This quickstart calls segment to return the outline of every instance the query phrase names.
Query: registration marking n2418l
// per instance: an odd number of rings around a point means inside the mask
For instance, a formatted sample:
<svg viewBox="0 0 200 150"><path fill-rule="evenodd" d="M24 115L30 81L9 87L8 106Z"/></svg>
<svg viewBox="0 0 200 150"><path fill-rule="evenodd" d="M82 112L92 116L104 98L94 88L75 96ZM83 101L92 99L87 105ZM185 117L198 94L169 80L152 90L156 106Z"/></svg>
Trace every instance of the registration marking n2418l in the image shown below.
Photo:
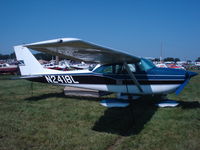
<svg viewBox="0 0 200 150"><path fill-rule="evenodd" d="M79 82L74 80L72 76L70 75L45 75L45 77L48 83L59 83L74 84L78 84Z"/></svg>

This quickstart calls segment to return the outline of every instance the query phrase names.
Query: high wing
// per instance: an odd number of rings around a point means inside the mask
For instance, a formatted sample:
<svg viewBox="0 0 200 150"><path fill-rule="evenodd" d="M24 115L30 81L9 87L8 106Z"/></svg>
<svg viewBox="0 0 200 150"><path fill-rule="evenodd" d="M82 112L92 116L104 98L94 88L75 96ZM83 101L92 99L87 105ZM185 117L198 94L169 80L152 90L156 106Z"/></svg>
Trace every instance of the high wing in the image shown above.
<svg viewBox="0 0 200 150"><path fill-rule="evenodd" d="M68 59L81 61L88 62L104 64L121 63L132 63L140 61L140 58L130 55L126 53L115 50L108 48L103 47L92 43L86 42L82 40L74 38L60 38L62 39L57 39L45 41L34 43L23 45L26 47L35 50L63 57Z"/></svg>

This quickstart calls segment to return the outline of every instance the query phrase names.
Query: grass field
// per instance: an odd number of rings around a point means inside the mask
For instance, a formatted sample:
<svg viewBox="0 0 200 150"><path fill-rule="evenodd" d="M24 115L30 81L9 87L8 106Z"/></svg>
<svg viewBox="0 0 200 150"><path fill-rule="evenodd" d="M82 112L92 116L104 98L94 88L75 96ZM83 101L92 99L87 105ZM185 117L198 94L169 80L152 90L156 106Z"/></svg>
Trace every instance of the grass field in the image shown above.
<svg viewBox="0 0 200 150"><path fill-rule="evenodd" d="M0 76L0 150L63 150L67 149L72 150L128 150L177 150L200 150L200 74L192 79L188 85L179 96L169 95L168 97L179 101L181 106L174 108L158 108L154 105L158 98L151 99L146 97L137 101L134 101L132 105L126 108L116 108L108 109L100 106L99 99L89 98L76 98L63 96L63 87L53 86L45 84L35 83L31 84L31 82L23 80L10 80L10 76Z"/></svg>

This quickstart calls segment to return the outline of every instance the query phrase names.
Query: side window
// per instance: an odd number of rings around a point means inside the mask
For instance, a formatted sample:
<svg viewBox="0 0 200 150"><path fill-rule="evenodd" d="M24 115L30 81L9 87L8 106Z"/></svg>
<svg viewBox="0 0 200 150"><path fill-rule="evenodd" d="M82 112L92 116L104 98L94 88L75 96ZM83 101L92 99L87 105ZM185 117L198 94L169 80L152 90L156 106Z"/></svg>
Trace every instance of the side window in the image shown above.
<svg viewBox="0 0 200 150"><path fill-rule="evenodd" d="M111 74L113 73L113 66L111 65L105 65L101 66L95 70L93 71L97 73Z"/></svg>
<svg viewBox="0 0 200 150"><path fill-rule="evenodd" d="M131 72L136 72L136 68L135 64L128 64L129 68L130 68Z"/></svg>
<svg viewBox="0 0 200 150"><path fill-rule="evenodd" d="M115 74L127 74L128 73L122 64L118 64L116 65L115 66L115 71L116 69Z"/></svg>
<svg viewBox="0 0 200 150"><path fill-rule="evenodd" d="M113 69L112 66L108 66L104 68L102 73L108 74L112 74L113 73Z"/></svg>
<svg viewBox="0 0 200 150"><path fill-rule="evenodd" d="M115 73L117 74L121 74L122 70L122 65L116 65L115 68Z"/></svg>
<svg viewBox="0 0 200 150"><path fill-rule="evenodd" d="M113 73L116 74L128 74L127 70L126 69L123 64L118 64L114 66L113 67ZM134 64L128 64L129 68L130 68L131 72L136 72L136 65Z"/></svg>
<svg viewBox="0 0 200 150"><path fill-rule="evenodd" d="M128 74L128 73L124 66L122 65L124 64L115 64L113 65L105 65L100 67L93 71L97 73L110 74ZM128 64L129 68L130 68L131 72L136 72L136 65L134 64Z"/></svg>

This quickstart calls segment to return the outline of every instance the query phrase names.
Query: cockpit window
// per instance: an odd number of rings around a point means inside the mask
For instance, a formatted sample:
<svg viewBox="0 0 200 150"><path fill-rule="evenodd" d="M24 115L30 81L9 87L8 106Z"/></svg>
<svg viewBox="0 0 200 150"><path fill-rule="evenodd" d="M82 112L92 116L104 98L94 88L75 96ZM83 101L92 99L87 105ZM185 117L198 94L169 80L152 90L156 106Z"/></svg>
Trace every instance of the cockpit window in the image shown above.
<svg viewBox="0 0 200 150"><path fill-rule="evenodd" d="M101 66L94 70L94 72L98 73L109 74L128 74L128 73L123 64L114 64L110 65L105 65ZM131 72L135 73L134 72L146 71L145 72L150 69L154 68L155 66L152 62L146 59L142 58L140 62L131 64L128 64L129 67L131 71Z"/></svg>
<svg viewBox="0 0 200 150"><path fill-rule="evenodd" d="M112 65L105 65L101 66L95 70L94 71L94 72L99 73L112 74L113 72L113 70Z"/></svg>
<svg viewBox="0 0 200 150"><path fill-rule="evenodd" d="M129 68L130 68L131 72L136 72L136 68L135 64L128 64Z"/></svg>
<svg viewBox="0 0 200 150"><path fill-rule="evenodd" d="M113 72L113 67L112 66L108 66L103 69L103 73L108 74L112 74Z"/></svg>
<svg viewBox="0 0 200 150"><path fill-rule="evenodd" d="M147 59L141 58L141 60L138 64L139 67L141 71L146 71L155 67L155 66L151 61Z"/></svg>
<svg viewBox="0 0 200 150"><path fill-rule="evenodd" d="M97 73L110 74L128 74L128 73L125 68L123 64L115 64L111 65L105 65L101 66L98 68L93 71ZM129 67L132 72L136 72L136 69L135 64L128 64Z"/></svg>
<svg viewBox="0 0 200 150"><path fill-rule="evenodd" d="M105 65L101 66L98 68L93 71L97 73L110 74L127 74L127 72L123 64L113 64L111 65ZM145 72L150 69L154 68L155 66L151 61L143 58L141 58L141 61L135 64L136 63L130 64L128 64L128 65L130 69L133 73L136 72L145 71Z"/></svg>

